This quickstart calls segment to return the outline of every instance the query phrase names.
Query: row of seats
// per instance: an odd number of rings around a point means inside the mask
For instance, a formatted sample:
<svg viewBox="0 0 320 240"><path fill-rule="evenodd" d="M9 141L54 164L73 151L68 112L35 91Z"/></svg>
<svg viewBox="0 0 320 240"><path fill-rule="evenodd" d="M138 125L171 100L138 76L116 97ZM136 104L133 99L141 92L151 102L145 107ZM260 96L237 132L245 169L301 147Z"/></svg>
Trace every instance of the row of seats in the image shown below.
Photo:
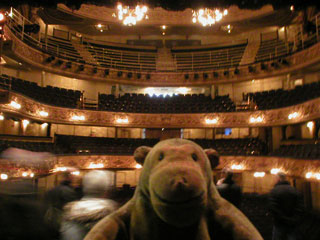
<svg viewBox="0 0 320 240"><path fill-rule="evenodd" d="M291 90L285 90L281 89L266 91L261 92L249 93L245 96L245 100L249 99L255 102L259 110L273 109L290 106L298 104L316 98L320 97L320 82L314 82L314 83L298 86Z"/></svg>
<svg viewBox="0 0 320 240"><path fill-rule="evenodd" d="M241 44L239 45L230 46L224 47L206 48L196 49L171 49L172 53L177 65L177 70L184 71L190 70L201 71L205 70L226 68L237 67L241 60L247 44Z"/></svg>
<svg viewBox="0 0 320 240"><path fill-rule="evenodd" d="M169 96L150 97L149 95L137 94L126 94L116 99L113 95L99 94L98 103L99 110L119 112L149 113L195 113L218 112L230 112L235 111L235 105L229 97L228 95L222 96L218 96L213 99L209 96L205 96L204 94L195 95L175 95L171 97Z"/></svg>
<svg viewBox="0 0 320 240"><path fill-rule="evenodd" d="M291 44L287 46L283 40L279 39L274 39L270 40L266 40L261 42L260 46L256 55L255 60L257 62L266 61L281 57L286 55L289 54L291 48Z"/></svg>
<svg viewBox="0 0 320 240"><path fill-rule="evenodd" d="M2 151L9 147L14 147L39 152L51 152L57 154L97 154L120 155L132 155L137 147L142 146L154 146L160 139L139 139L117 138L88 137L82 136L57 135L56 134L54 143L40 142L14 141L0 140L0 151ZM208 148L213 148L217 150L220 155L265 155L266 144L255 138L253 139L219 139L215 140L205 139L194 139L195 142L205 149Z"/></svg>
<svg viewBox="0 0 320 240"><path fill-rule="evenodd" d="M277 149L269 154L271 156L285 157L289 157L303 159L319 159L320 157L320 144L318 143L316 144L309 144L289 145L282 145Z"/></svg>
<svg viewBox="0 0 320 240"><path fill-rule="evenodd" d="M10 88L11 90L22 94L38 101L44 103L52 105L57 106L72 108L77 108L79 104L81 93L81 91L62 88L54 87L49 85L45 87L41 87L36 84L38 83L26 81L18 78L12 77L7 76L9 75L0 75L0 87L7 90Z"/></svg>
<svg viewBox="0 0 320 240"><path fill-rule="evenodd" d="M108 68L124 69L136 71L142 71L140 70L151 71L156 71L156 61L157 49L146 49L124 48L118 47L98 44L89 42L83 42L84 46L97 61L99 65Z"/></svg>

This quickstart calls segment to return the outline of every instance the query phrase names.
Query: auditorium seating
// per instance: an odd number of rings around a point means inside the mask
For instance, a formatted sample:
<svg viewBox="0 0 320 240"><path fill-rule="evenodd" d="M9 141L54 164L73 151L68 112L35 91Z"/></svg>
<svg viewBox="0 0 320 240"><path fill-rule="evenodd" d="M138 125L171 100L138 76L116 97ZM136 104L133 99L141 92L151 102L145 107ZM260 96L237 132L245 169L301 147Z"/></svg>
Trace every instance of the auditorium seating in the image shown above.
<svg viewBox="0 0 320 240"><path fill-rule="evenodd" d="M302 159L320 159L320 143L315 143L317 144L298 144L286 145L282 145L277 149L269 154L270 156L287 157Z"/></svg>
<svg viewBox="0 0 320 240"><path fill-rule="evenodd" d="M107 68L123 69L135 71L156 71L156 60L157 50L154 48L135 48L115 46L111 45L107 45L99 44L91 42L84 42L83 44L84 46L98 62L100 66Z"/></svg>
<svg viewBox="0 0 320 240"><path fill-rule="evenodd" d="M320 82L314 82L314 83L298 86L291 90L285 90L281 89L265 91L262 92L248 93L245 98L248 99L253 100L256 104L259 110L273 109L295 105L315 98L320 97Z"/></svg>
<svg viewBox="0 0 320 240"><path fill-rule="evenodd" d="M195 95L197 94L189 95L175 95L171 97L167 95L166 97L160 96L158 97L140 94L126 94L118 98L113 95L99 94L98 99L99 105L99 109L106 111L123 112L146 113L195 113L218 112L230 112L235 111L235 106L231 99L230 99L228 95L222 96L218 96L213 99L209 96L205 96L204 94Z"/></svg>
<svg viewBox="0 0 320 240"><path fill-rule="evenodd" d="M188 48L173 48L172 51L173 56L176 61L178 71L200 71L216 69L225 68L237 67L240 62L246 47L247 43L242 44L219 47L214 47Z"/></svg>
<svg viewBox="0 0 320 240"><path fill-rule="evenodd" d="M80 100L81 92L77 90L73 90L69 89L55 87L48 85L45 87L41 87L36 84L38 83L26 81L18 78L10 77L6 75L0 75L0 87L7 90L11 87L11 90L24 95L40 102L52 105L57 106L72 108L76 108Z"/></svg>
<svg viewBox="0 0 320 240"><path fill-rule="evenodd" d="M285 43L283 40L279 39L271 39L273 40L269 40L261 41L260 46L255 59L256 62L272 60L273 59L281 57L286 55L289 54L290 49L288 45L287 47Z"/></svg>
<svg viewBox="0 0 320 240"><path fill-rule="evenodd" d="M80 136L62 135L56 134L54 143L42 142L29 142L21 140L21 141L0 140L0 150L2 151L9 147L14 147L39 152L50 152L58 154L77 154L84 155L96 154L119 155L132 155L137 147L142 146L153 146L161 140L157 139L144 139L122 138L114 138L96 137ZM240 155L244 156L251 155L266 155L266 150L265 143L255 138L249 138L247 139L218 139L214 140L210 139L191 139L205 149L208 148L213 148L217 150L220 155Z"/></svg>
<svg viewBox="0 0 320 240"><path fill-rule="evenodd" d="M43 37L41 40L42 45L42 49L53 56L56 56L64 59L68 61L78 62L81 63L85 63L85 62L81 56L76 49L75 49L70 41L52 36L47 36L47 40L46 41Z"/></svg>

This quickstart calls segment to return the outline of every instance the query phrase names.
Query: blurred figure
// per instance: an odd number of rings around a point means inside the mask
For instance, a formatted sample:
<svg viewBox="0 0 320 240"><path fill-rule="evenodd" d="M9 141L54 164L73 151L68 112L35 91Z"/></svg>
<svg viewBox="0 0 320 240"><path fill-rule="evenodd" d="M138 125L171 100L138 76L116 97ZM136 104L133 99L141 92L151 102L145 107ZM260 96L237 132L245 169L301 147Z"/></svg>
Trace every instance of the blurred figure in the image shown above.
<svg viewBox="0 0 320 240"><path fill-rule="evenodd" d="M45 217L46 222L52 226L55 231L58 239L61 225L62 218L63 208L68 202L74 201L79 199L78 194L72 186L72 181L73 177L70 171L65 171L67 172L63 172L63 179L60 184L47 192L45 198L46 203L48 207Z"/></svg>
<svg viewBox="0 0 320 240"><path fill-rule="evenodd" d="M0 181L0 240L32 239L55 240L53 233L52 235L51 227L44 222L45 206L38 200L37 193L31 180L9 180L4 182Z"/></svg>
<svg viewBox="0 0 320 240"><path fill-rule="evenodd" d="M108 193L112 188L112 176L110 172L94 170L86 174L83 178L82 187L83 185L83 192L84 196L81 200L68 203L64 208L63 220L61 227L61 240L82 240L93 226L100 220L118 208L117 204L114 200L106 199Z"/></svg>
<svg viewBox="0 0 320 240"><path fill-rule="evenodd" d="M287 180L285 173L279 172L276 176L276 183L273 189L271 190L269 198L269 210L272 214L274 223L273 229L273 233L272 240L294 240L298 239L297 237L296 230L300 224L301 219L303 212L303 202L302 195L293 187L290 184Z"/></svg>
<svg viewBox="0 0 320 240"><path fill-rule="evenodd" d="M228 201L238 208L240 208L242 197L242 191L241 187L237 185L233 179L233 174L232 170L228 169L224 170L225 177L221 179L217 182L217 189L221 196Z"/></svg>

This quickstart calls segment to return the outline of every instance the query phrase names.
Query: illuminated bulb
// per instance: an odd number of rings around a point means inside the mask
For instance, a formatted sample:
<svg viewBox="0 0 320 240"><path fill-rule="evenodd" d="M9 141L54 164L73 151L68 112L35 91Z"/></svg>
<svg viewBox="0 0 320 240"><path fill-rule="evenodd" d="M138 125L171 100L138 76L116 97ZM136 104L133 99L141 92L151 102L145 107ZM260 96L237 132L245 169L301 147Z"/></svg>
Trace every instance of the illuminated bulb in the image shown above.
<svg viewBox="0 0 320 240"><path fill-rule="evenodd" d="M63 171L61 172L67 171L67 168L65 167L58 167L54 170L57 171Z"/></svg>
<svg viewBox="0 0 320 240"><path fill-rule="evenodd" d="M141 169L142 167L142 165L140 164L136 164L135 167L137 169Z"/></svg>
<svg viewBox="0 0 320 240"><path fill-rule="evenodd" d="M30 177L33 178L34 177L34 173L30 173Z"/></svg>
<svg viewBox="0 0 320 240"><path fill-rule="evenodd" d="M27 172L23 172L22 175L23 177L27 177L28 175L28 173Z"/></svg>
<svg viewBox="0 0 320 240"><path fill-rule="evenodd" d="M4 116L2 115L0 115L0 120L4 120Z"/></svg>
<svg viewBox="0 0 320 240"><path fill-rule="evenodd" d="M229 35L231 32L230 28L228 31Z"/></svg>
<svg viewBox="0 0 320 240"><path fill-rule="evenodd" d="M1 174L0 177L1 180L7 180L8 179L8 175L6 174Z"/></svg>
<svg viewBox="0 0 320 240"><path fill-rule="evenodd" d="M16 109L20 109L21 107L22 106L18 103L14 101L11 101L10 103L10 107L11 106Z"/></svg>
<svg viewBox="0 0 320 240"><path fill-rule="evenodd" d="M128 118L118 118L116 121L116 122L121 124L126 123L130 122L129 121Z"/></svg>
<svg viewBox="0 0 320 240"><path fill-rule="evenodd" d="M227 29L230 29L230 25L227 25Z"/></svg>
<svg viewBox="0 0 320 240"><path fill-rule="evenodd" d="M101 32L103 32L102 28L100 31Z"/></svg>
<svg viewBox="0 0 320 240"><path fill-rule="evenodd" d="M226 8L223 13L224 16L228 14L228 10Z"/></svg>
<svg viewBox="0 0 320 240"><path fill-rule="evenodd" d="M166 30L164 29L166 29L166 25L162 25L162 29Z"/></svg>
<svg viewBox="0 0 320 240"><path fill-rule="evenodd" d="M149 9L145 6L143 6L142 11L144 13L146 13L148 10Z"/></svg>
<svg viewBox="0 0 320 240"><path fill-rule="evenodd" d="M2 13L0 13L0 21L3 21L4 19L4 14Z"/></svg>
<svg viewBox="0 0 320 240"><path fill-rule="evenodd" d="M294 5L291 5L290 8L291 11L294 11Z"/></svg>
<svg viewBox="0 0 320 240"><path fill-rule="evenodd" d="M316 173L315 175L314 173L314 177L318 180L320 180L320 173Z"/></svg>
<svg viewBox="0 0 320 240"><path fill-rule="evenodd" d="M24 119L23 121L22 119L22 123L25 128L30 122L29 121L29 120Z"/></svg>
<svg viewBox="0 0 320 240"><path fill-rule="evenodd" d="M192 22L195 23L196 23L196 19L197 18L193 17Z"/></svg>
<svg viewBox="0 0 320 240"><path fill-rule="evenodd" d="M97 27L100 28L103 26L100 24L98 24Z"/></svg>
<svg viewBox="0 0 320 240"><path fill-rule="evenodd" d="M308 173L307 172L305 176L308 180L309 179L314 175L310 172L309 172Z"/></svg>
<svg viewBox="0 0 320 240"><path fill-rule="evenodd" d="M46 128L48 125L48 123L43 123L42 125L41 123L41 128Z"/></svg>
<svg viewBox="0 0 320 240"><path fill-rule="evenodd" d="M265 176L265 172L255 172L254 175L254 177L259 178L261 178Z"/></svg>
<svg viewBox="0 0 320 240"><path fill-rule="evenodd" d="M310 129L312 129L314 126L314 122L311 121L307 123L307 127Z"/></svg>
<svg viewBox="0 0 320 240"><path fill-rule="evenodd" d="M213 119L207 119L205 120L206 124L215 124L219 121L215 118Z"/></svg>
<svg viewBox="0 0 320 240"><path fill-rule="evenodd" d="M240 170L244 169L243 165L241 165L233 164L231 167L232 170Z"/></svg>
<svg viewBox="0 0 320 240"><path fill-rule="evenodd" d="M78 171L74 171L70 173L73 175L79 176L80 174L80 172Z"/></svg>
<svg viewBox="0 0 320 240"><path fill-rule="evenodd" d="M271 169L270 173L274 175L278 174L278 173L282 170L278 168L275 168Z"/></svg>
<svg viewBox="0 0 320 240"><path fill-rule="evenodd" d="M89 167L87 168L103 168L104 166L104 164L100 163L96 164L94 163L90 163Z"/></svg>
<svg viewBox="0 0 320 240"><path fill-rule="evenodd" d="M119 11L120 10L122 9L122 5L120 4L119 3L117 7Z"/></svg>
<svg viewBox="0 0 320 240"><path fill-rule="evenodd" d="M77 121L84 121L85 120L85 116L81 115L83 116L79 116L75 115L74 116L73 115L71 119Z"/></svg>
<svg viewBox="0 0 320 240"><path fill-rule="evenodd" d="M49 116L48 115L48 112L44 111L41 111L39 112L40 116L45 117Z"/></svg>
<svg viewBox="0 0 320 240"><path fill-rule="evenodd" d="M165 34L165 32L162 32L163 37Z"/></svg>
<svg viewBox="0 0 320 240"><path fill-rule="evenodd" d="M288 117L289 121L291 119L293 119L298 117L298 113L296 112L289 114Z"/></svg>

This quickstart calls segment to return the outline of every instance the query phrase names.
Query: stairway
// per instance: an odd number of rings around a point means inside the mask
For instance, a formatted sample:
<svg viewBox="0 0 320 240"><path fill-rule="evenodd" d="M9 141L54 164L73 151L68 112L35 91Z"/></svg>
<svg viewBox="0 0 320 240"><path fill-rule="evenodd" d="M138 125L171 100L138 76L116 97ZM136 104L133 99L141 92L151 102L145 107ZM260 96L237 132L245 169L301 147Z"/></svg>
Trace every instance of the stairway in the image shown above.
<svg viewBox="0 0 320 240"><path fill-rule="evenodd" d="M84 45L76 41L71 41L71 42L73 46L84 60L87 64L98 65L100 64L98 62L91 54L84 46Z"/></svg>
<svg viewBox="0 0 320 240"><path fill-rule="evenodd" d="M260 47L260 41L253 41L251 42L249 41L247 46L245 50L239 65L243 65L250 64L255 62L255 58Z"/></svg>
<svg viewBox="0 0 320 240"><path fill-rule="evenodd" d="M176 63L172 55L171 50L165 47L158 49L156 63L156 70L159 71L176 71Z"/></svg>

